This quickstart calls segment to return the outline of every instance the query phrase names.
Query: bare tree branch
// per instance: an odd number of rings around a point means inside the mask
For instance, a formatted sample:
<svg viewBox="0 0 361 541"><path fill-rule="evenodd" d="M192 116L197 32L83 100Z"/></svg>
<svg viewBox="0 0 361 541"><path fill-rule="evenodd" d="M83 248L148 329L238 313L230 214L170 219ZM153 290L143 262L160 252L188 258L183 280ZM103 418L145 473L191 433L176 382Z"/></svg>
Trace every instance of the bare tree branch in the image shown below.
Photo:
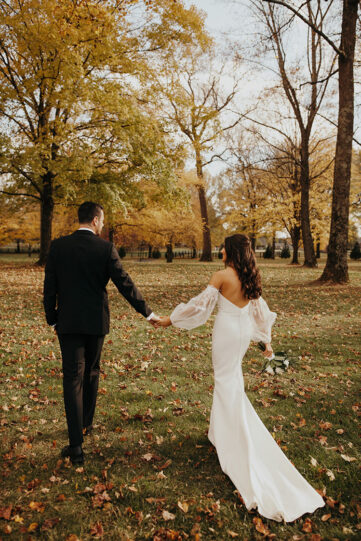
<svg viewBox="0 0 361 541"><path fill-rule="evenodd" d="M313 31L325 39L325 40L335 51L338 55L344 57L345 55L343 51L337 47L335 43L331 39L312 23L308 20L295 8L286 3L281 0L262 0L262 1L283 6L284 7L291 11L299 18L310 27L311 27Z"/></svg>

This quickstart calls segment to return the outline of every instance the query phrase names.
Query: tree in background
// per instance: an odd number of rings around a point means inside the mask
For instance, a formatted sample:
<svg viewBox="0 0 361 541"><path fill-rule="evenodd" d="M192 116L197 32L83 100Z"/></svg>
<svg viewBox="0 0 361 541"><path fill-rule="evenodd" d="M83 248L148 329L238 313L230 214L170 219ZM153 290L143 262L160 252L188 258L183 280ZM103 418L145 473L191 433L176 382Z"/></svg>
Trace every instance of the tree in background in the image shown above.
<svg viewBox="0 0 361 541"><path fill-rule="evenodd" d="M331 222L327 260L325 268L320 278L321 281L330 281L336 283L344 283L349 280L347 258L349 217L349 207L351 172L354 116L354 64L357 32L356 32L360 0L343 0L342 15L340 33L340 44L336 45L331 33L326 34L304 15L299 7L291 2L276 0L265 0L270 3L281 5L301 20L336 52L338 63L338 88L339 100L336 149L333 181ZM304 3L306 9L311 5L311 0Z"/></svg>
<svg viewBox="0 0 361 541"><path fill-rule="evenodd" d="M253 249L255 249L257 237L262 233L270 226L275 209L270 212L270 207L265 205L266 199L266 195L264 189L263 177L264 173L255 165L252 156L252 152L244 147L240 139L237 144L233 143L231 153L233 164L219 179L219 192L218 196L219 202L219 211L222 217L223 226L227 230L238 231L246 234L250 237Z"/></svg>
<svg viewBox="0 0 361 541"><path fill-rule="evenodd" d="M200 244L202 233L199 206L197 199L197 192L195 185L197 178L192 172L179 172L178 177L178 192L166 200L158 197L155 188L149 185L147 190L143 191L144 201L142 208L128 209L127 214L120 222L114 224L114 238L116 242L128 246L136 244L148 246L151 255L153 248L165 247L170 244L172 251L175 243L180 243L197 248Z"/></svg>
<svg viewBox="0 0 361 541"><path fill-rule="evenodd" d="M179 40L190 44L203 36L203 21L194 8L186 9L181 1L176 3L159 0L153 2L126 0L122 2L103 0L95 1L55 0L11 0L0 3L0 110L2 137L0 143L0 173L5 181L2 192L10 196L32 198L41 208L40 265L45 263L52 236L52 226L55 202L73 198L82 183L86 184L96 167L124 172L145 161L156 177L160 168L166 170L167 166L158 166L164 157L154 149L163 135L157 123L141 106L134 81L145 75L156 51L165 47L172 48ZM134 10L136 5L141 6L138 19Z"/></svg>
<svg viewBox="0 0 361 541"><path fill-rule="evenodd" d="M278 8L261 0L253 2L258 14L263 21L267 32L267 42L271 45L277 65L283 91L292 109L299 130L300 146L300 167L299 176L301 192L301 203L300 212L302 236L304 249L304 265L310 267L317 266L311 227L309 207L310 177L310 142L315 121L325 95L331 76L335 70L334 65L335 59L325 54L323 41L315 30L323 31L330 6L322 0L306 1L305 15L310 24L310 29L306 37L306 48L307 62L305 70L301 69L298 60L294 61L291 54L286 45L286 34L293 26L294 22L293 18L287 20Z"/></svg>
<svg viewBox="0 0 361 541"><path fill-rule="evenodd" d="M169 124L175 126L185 138L189 142L197 176L197 185L203 232L203 247L201 261L212 261L212 247L206 194L207 186L203 169L221 155L214 149L224 133L237 125L239 119L229 112L229 107L237 92L237 83L233 80L228 91L223 90L222 78L226 75L226 65L220 68L215 61L214 52L211 48L206 54L201 47L183 47L164 57L164 63L161 75L156 74L153 91L162 96L162 112Z"/></svg>

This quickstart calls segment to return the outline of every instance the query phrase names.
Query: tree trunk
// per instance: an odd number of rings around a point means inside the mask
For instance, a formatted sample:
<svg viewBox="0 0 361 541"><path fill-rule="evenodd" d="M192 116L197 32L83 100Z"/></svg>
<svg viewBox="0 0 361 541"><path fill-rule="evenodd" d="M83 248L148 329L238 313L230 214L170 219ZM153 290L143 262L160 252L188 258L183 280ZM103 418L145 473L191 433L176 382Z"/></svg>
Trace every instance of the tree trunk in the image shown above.
<svg viewBox="0 0 361 541"><path fill-rule="evenodd" d="M202 164L201 156L197 154L196 159L196 166L197 176L200 182L197 187L198 191L202 223L203 241L203 248L201 257L199 261L212 261L212 255L211 236L209 224L207 205L206 196L204 186Z"/></svg>
<svg viewBox="0 0 361 541"><path fill-rule="evenodd" d="M148 258L151 259L152 257L152 248L153 248L151 244L148 244Z"/></svg>
<svg viewBox="0 0 361 541"><path fill-rule="evenodd" d="M316 246L316 258L319 259L320 259L320 241L317 241Z"/></svg>
<svg viewBox="0 0 361 541"><path fill-rule="evenodd" d="M309 141L303 137L301 149L301 170L300 174L301 194L301 205L300 212L302 236L304 251L304 266L312 268L317 267L317 262L315 254L313 241L310 222L309 207L309 191L310 187L309 168Z"/></svg>
<svg viewBox="0 0 361 541"><path fill-rule="evenodd" d="M344 54L338 56L339 78L339 100L338 125L334 172L331 223L326 266L320 278L321 281L331 281L335 283L346 283L349 279L348 272L347 253L349 215L349 203L351 168L354 113L354 59L356 36L356 28L358 5L358 0L344 0L340 49Z"/></svg>
<svg viewBox="0 0 361 541"><path fill-rule="evenodd" d="M39 265L45 265L51 242L52 236L52 226L54 206L53 194L52 179L51 173L47 173L44 177L43 182L43 191L41 200L40 235L40 250L39 259L37 263Z"/></svg>
<svg viewBox="0 0 361 541"><path fill-rule="evenodd" d="M296 225L291 228L290 233L292 242L293 254L291 264L299 264L298 253L300 239L300 235L301 231L299 226Z"/></svg>
<svg viewBox="0 0 361 541"><path fill-rule="evenodd" d="M272 240L272 257L270 258L275 259L275 249L276 239L275 235L273 235Z"/></svg>
<svg viewBox="0 0 361 541"><path fill-rule="evenodd" d="M171 263L173 260L173 256L174 256L172 247L172 243L171 242L167 244L166 249L166 259L167 263Z"/></svg>

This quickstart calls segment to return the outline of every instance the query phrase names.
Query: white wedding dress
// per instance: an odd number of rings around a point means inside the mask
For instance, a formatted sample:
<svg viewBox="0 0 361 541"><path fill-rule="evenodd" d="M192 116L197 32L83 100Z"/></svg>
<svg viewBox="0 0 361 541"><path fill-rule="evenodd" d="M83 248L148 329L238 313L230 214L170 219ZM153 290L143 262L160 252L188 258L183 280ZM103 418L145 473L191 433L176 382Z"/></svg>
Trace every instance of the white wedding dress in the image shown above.
<svg viewBox="0 0 361 541"><path fill-rule="evenodd" d="M258 416L245 393L241 362L251 341L262 341L266 343L271 341L271 328L276 318L276 314L270 311L264 299L252 300L244 307L240 308L227 299L214 287L209 285L201 294L193 298L186 304L179 304L170 315L173 326L188 329L192 329L206 322L218 301L218 313L214 323L212 343L212 356L215 384L208 437L216 449L222 470L228 475L241 495L248 510L257 507L260 514L269 519L291 522L306 513L310 513L324 505L323 499L301 475L284 454Z"/></svg>

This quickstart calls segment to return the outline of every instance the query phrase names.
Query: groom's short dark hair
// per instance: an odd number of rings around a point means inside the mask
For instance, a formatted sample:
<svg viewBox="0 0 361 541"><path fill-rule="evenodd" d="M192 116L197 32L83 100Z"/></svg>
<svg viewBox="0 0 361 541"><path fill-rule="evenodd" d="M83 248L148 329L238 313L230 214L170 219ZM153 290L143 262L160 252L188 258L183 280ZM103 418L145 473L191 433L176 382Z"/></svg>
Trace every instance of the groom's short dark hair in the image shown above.
<svg viewBox="0 0 361 541"><path fill-rule="evenodd" d="M101 217L101 212L103 208L100 204L88 201L81 204L78 210L78 219L80 224L85 223L91 223L95 216Z"/></svg>

